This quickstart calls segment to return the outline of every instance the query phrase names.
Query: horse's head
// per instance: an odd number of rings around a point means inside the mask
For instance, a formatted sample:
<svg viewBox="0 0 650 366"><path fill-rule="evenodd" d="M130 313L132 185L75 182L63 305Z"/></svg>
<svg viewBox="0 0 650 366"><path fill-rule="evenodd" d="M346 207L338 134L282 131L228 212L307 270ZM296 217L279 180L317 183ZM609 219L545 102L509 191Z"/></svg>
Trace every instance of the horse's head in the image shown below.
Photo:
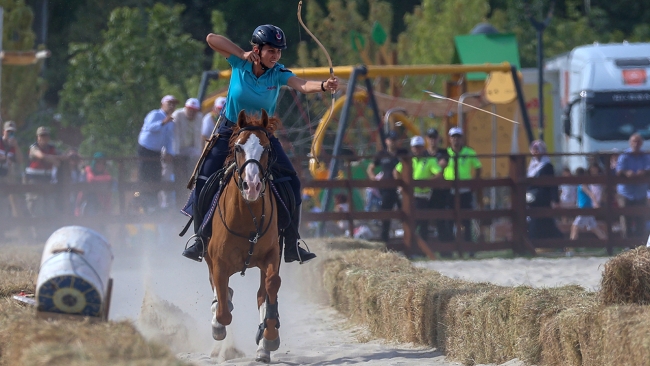
<svg viewBox="0 0 650 366"><path fill-rule="evenodd" d="M248 201L255 201L262 196L266 186L266 182L270 173L269 168L271 156L271 146L269 138L271 131L268 130L269 124L269 119L267 113L263 109L261 119L256 119L248 118L243 110L238 117L237 125L233 132L233 136L231 140L233 154L233 159L236 165L236 175L237 185L244 199Z"/></svg>

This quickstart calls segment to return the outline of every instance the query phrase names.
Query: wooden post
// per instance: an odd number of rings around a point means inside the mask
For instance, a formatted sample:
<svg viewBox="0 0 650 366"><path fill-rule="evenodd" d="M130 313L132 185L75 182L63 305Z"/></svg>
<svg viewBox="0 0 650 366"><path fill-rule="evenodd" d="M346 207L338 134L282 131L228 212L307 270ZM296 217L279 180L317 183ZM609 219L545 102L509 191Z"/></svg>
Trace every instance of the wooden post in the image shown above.
<svg viewBox="0 0 650 366"><path fill-rule="evenodd" d="M525 246L524 242L527 238L526 205L526 186L520 182L525 176L525 155L510 155L510 177L512 181L511 195L512 213L511 219L512 225L513 251L518 254L523 254Z"/></svg>
<svg viewBox="0 0 650 366"><path fill-rule="evenodd" d="M118 163L118 177L117 181L118 187L117 191L118 197L118 215L125 215L125 195L123 190L125 179L124 160L120 159Z"/></svg>
<svg viewBox="0 0 650 366"><path fill-rule="evenodd" d="M605 189L605 194L606 198L605 203L605 214L606 228L607 238L606 247L608 255L613 256L613 233L612 228L614 216L612 213L614 206L615 195L616 193L615 184L613 184L613 177L611 169L609 169L609 162L611 158L611 155L608 155L607 163L607 167L605 171L606 180ZM602 206L601 209L602 212Z"/></svg>
<svg viewBox="0 0 650 366"><path fill-rule="evenodd" d="M413 177L412 162L410 157L402 158L402 169L401 176L403 184L402 185L402 206L403 218L404 242L407 252L411 252L415 244L416 227L414 217L415 203L413 195Z"/></svg>
<svg viewBox="0 0 650 366"><path fill-rule="evenodd" d="M461 245L464 240L464 236L461 229L462 225L462 221L460 217L460 203L459 180L459 168L458 170L459 154L457 153L450 159L454 159L454 181L453 194L454 204L453 213L454 221L456 229L455 239L456 247L459 255L462 259L463 253ZM465 228L465 230L469 230L471 228Z"/></svg>
<svg viewBox="0 0 650 366"><path fill-rule="evenodd" d="M354 227L355 229L353 217L351 213L355 210L354 205L353 197L353 193L351 185L352 178L351 161L347 157L344 161L346 162L346 192L348 200L348 205L349 209L348 212L350 213L348 221L348 228L350 235L350 237L354 237Z"/></svg>

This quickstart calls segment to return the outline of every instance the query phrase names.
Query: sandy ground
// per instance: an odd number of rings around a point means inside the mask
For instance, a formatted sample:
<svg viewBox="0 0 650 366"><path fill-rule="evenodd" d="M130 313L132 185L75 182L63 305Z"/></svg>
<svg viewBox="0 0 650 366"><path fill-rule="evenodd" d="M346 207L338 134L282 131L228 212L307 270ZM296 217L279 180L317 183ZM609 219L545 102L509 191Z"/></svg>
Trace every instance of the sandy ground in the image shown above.
<svg viewBox="0 0 650 366"><path fill-rule="evenodd" d="M198 365L259 365L254 360L256 349L254 338L259 321L255 298L259 282L259 270L249 269L245 277L232 275L230 286L235 290L233 322L228 328L228 337L220 343L212 340L210 327L212 294L208 280L208 271L205 263L197 263L181 257L182 243L176 235L177 228L157 228L158 232L146 230L130 243L121 243L114 246L115 259L113 266L114 289L110 316L111 320L133 319L146 337L168 344L180 359ZM453 366L461 364L447 361L443 355L434 349L404 344L393 344L370 339L363 328L351 326L346 319L324 303L306 295L299 278L309 277L311 263L300 266L296 264L282 265L281 274L283 281L279 299L281 345L279 350L272 353L272 365L334 365L345 364ZM529 284L535 286L552 286L571 283L576 283L592 289L597 286L600 276L600 265L606 260L599 258L563 258L559 259L531 259L430 262L420 262L416 265L437 270L449 276L479 281L488 281L503 285ZM523 364L513 360L503 365L518 366Z"/></svg>

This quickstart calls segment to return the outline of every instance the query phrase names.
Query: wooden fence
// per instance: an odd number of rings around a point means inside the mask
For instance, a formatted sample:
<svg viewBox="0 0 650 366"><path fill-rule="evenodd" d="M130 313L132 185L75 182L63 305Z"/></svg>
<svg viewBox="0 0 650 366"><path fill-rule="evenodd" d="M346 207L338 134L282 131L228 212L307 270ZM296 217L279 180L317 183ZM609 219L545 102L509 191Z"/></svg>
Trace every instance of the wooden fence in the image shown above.
<svg viewBox="0 0 650 366"><path fill-rule="evenodd" d="M471 252L512 249L516 254L535 253L535 248L562 248L566 247L605 248L611 254L614 247L633 247L645 243L645 238L626 238L612 231L613 224L618 223L620 215L633 215L646 216L648 207L618 207L615 201L616 185L624 183L650 183L650 175L631 178L615 176L607 168L605 174L600 176L526 178L527 155L502 155L497 157L509 161L509 177L495 179L415 181L409 178L412 172L410 159L404 160L403 179L388 181L377 181L366 179L322 180L302 181L303 188L344 190L348 196L348 202L352 202L353 190L366 188L389 189L402 188L402 206L400 210L367 212L356 209L350 204L350 212L311 212L303 209L303 222L347 221L351 234L359 221L396 219L401 221L404 232L403 238L391 240L388 247L410 254L423 254L431 258L436 258L436 252L457 252L461 254ZM13 196L14 200L24 202L25 193L44 194L58 197L62 205L55 213L49 213L43 217L30 217L24 212L18 217L5 216L0 219L0 232L15 227L49 224L47 226L82 225L91 227L98 222L105 224L123 224L169 222L182 226L184 220L177 210L187 198L186 181L184 177L173 182L143 183L136 180L138 158L110 158L114 182L100 183L74 183L60 176L58 184L0 184L0 197ZM569 208L531 208L526 206L526 191L529 186L558 186L562 184L599 184L603 186L605 200L600 208L587 209ZM590 235L584 235L577 241L572 241L567 238L549 239L530 239L527 234L527 217L556 217L578 215L594 215L605 224L608 239L600 240ZM415 208L413 190L415 186L458 190L467 187L480 196L485 189L501 188L504 193L500 197L508 202L501 208L493 209L483 208L479 198L479 207L472 209L460 209L460 195L455 195L453 209L423 210ZM476 220L481 227L492 225L500 219L506 222L507 235L495 241L487 241L484 235L479 235L477 241L463 241L463 235L457 234L453 242L441 242L434 238L426 242L415 232L416 220L452 219L458 228L465 219ZM110 190L114 194L112 212L89 217L74 215L69 198L80 192L105 192ZM164 211L145 213L130 204L139 192L156 192L161 190L176 192L176 206ZM60 174L67 178L70 173L63 168ZM295 161L296 168L304 165L302 161Z"/></svg>

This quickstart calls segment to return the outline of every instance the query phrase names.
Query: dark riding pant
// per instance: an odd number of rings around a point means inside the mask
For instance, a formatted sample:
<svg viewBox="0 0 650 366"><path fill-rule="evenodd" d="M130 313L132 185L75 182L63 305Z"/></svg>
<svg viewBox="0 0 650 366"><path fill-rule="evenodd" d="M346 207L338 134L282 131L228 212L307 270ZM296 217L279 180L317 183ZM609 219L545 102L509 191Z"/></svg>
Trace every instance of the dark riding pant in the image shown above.
<svg viewBox="0 0 650 366"><path fill-rule="evenodd" d="M219 128L218 133L219 135L215 144L206 157L199 171L199 177L196 182L195 194L194 197L195 201L194 208L199 207L197 201L200 193L208 177L223 167L226 159L230 153L229 148L229 141L232 134L232 125L225 121ZM276 163L282 170L287 172L291 179L290 184L296 200L296 205L300 205L302 201L300 191L301 184L292 164L282 147L279 141L275 136L271 136L270 139L271 146L276 157ZM209 237L211 233L203 232L202 236ZM206 229L211 230L211 226L206 224Z"/></svg>

